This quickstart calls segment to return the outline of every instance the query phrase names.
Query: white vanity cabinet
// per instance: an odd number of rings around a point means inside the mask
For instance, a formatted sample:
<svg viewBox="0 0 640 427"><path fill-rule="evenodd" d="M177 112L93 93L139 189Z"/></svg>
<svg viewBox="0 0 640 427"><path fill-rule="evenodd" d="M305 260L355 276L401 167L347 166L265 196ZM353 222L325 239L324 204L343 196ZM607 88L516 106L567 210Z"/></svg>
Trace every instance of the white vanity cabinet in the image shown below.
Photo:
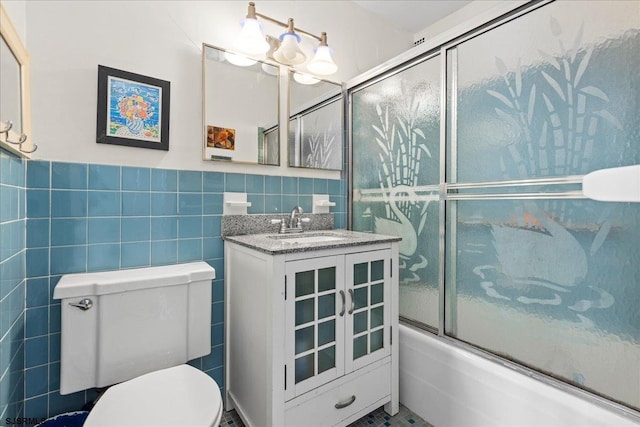
<svg viewBox="0 0 640 427"><path fill-rule="evenodd" d="M347 235L365 239L355 246L346 241L340 247L335 244L291 245L280 243L265 250L257 243L255 247L234 241L242 236L225 240L226 362L226 410L236 409L248 426L321 426L346 425L382 405L391 415L398 412L398 356L397 352L398 292L398 258L397 239L343 231Z"/></svg>

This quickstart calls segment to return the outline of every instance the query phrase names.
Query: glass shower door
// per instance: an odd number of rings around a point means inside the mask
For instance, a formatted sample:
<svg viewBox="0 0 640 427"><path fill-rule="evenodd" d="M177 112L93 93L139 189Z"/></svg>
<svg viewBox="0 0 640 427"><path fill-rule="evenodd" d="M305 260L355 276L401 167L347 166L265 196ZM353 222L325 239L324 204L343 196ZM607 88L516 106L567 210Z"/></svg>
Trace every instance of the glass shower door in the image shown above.
<svg viewBox="0 0 640 427"><path fill-rule="evenodd" d="M440 180L440 111L441 89L440 79L441 67L440 56L421 59L397 72L351 93L352 144L353 148L353 204L352 224L354 230L400 236L403 240L399 243L400 269L399 309L401 317L438 329L439 314L439 245L438 241L440 218L439 184Z"/></svg>
<svg viewBox="0 0 640 427"><path fill-rule="evenodd" d="M448 89L452 104L449 124L454 131L448 137L447 253L445 333L451 336L635 408L640 408L640 318L638 314L640 270L640 204L595 202L582 197L580 177L594 170L640 163L640 133L638 89L640 85L640 2L575 2L553 2L448 49L449 77Z"/></svg>
<svg viewBox="0 0 640 427"><path fill-rule="evenodd" d="M418 58L350 90L353 187L353 229L400 236L400 314L403 319L467 343L635 409L640 409L640 267L640 204L600 202L587 199L582 190L582 177L596 170L640 164L640 97L640 1L577 1L534 2L499 22L494 22L441 48L440 55Z"/></svg>

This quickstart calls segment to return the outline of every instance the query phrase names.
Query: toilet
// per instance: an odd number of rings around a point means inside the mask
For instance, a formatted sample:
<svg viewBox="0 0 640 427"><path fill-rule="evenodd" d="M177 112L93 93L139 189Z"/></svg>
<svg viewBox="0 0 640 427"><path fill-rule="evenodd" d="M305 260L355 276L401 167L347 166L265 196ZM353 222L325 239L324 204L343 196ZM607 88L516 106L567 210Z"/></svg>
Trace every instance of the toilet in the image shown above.
<svg viewBox="0 0 640 427"><path fill-rule="evenodd" d="M218 427L222 416L222 402L218 384L205 373L187 364L187 361L209 354L211 345L211 281L215 276L215 270L203 261L184 264L106 272L64 275L54 289L54 299L61 299L61 355L60 394L67 394L95 387L101 388L110 386L99 399L87 417L84 427L117 426L185 426Z"/></svg>

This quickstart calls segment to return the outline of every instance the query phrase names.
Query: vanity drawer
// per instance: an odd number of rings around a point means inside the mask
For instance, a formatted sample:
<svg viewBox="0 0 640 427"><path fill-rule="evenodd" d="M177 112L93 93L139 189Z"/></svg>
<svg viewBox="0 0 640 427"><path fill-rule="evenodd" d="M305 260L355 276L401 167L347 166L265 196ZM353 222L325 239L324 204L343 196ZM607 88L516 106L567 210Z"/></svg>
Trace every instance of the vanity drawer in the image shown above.
<svg viewBox="0 0 640 427"><path fill-rule="evenodd" d="M285 412L285 425L296 427L309 427L313 426L324 427L337 425L361 411L391 395L391 381L390 377L391 365L388 363L367 372L367 367L363 368L348 375L349 379L334 387L319 393L309 392L287 403L287 408ZM356 396L351 404L342 408L336 408L336 404L348 404Z"/></svg>

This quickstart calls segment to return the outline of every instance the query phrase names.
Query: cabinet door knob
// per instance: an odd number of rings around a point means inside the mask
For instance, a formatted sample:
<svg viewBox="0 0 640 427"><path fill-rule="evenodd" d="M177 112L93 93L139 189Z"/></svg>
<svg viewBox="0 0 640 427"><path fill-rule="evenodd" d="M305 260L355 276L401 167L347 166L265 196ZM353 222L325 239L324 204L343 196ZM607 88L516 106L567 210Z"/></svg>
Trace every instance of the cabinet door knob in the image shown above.
<svg viewBox="0 0 640 427"><path fill-rule="evenodd" d="M353 289L349 289L348 291L350 295L351 301L350 310L349 308L348 314L352 314L355 308L354 292Z"/></svg>
<svg viewBox="0 0 640 427"><path fill-rule="evenodd" d="M339 292L342 300L342 306L339 316L344 316L346 307L346 297L344 291L340 290Z"/></svg>
<svg viewBox="0 0 640 427"><path fill-rule="evenodd" d="M338 409L342 409L347 407L354 403L356 399L356 395L352 395L350 399L348 401L344 402L340 402L335 404L335 408Z"/></svg>

